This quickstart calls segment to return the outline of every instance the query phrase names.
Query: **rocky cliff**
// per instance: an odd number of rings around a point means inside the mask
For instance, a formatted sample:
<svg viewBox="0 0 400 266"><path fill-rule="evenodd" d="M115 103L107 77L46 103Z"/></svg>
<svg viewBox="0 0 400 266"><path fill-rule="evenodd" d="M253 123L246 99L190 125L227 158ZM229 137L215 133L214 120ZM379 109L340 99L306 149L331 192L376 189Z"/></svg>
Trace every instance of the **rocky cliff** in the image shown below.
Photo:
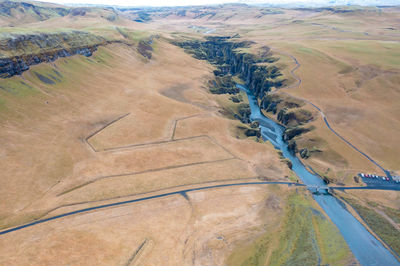
<svg viewBox="0 0 400 266"><path fill-rule="evenodd" d="M235 42L229 37L209 37L204 41L194 41L176 42L177 45L183 48L188 52L192 54L195 58L209 61L218 68L214 72L215 76L219 77L227 75L238 75L245 81L246 85L257 97L261 97L266 92L270 91L271 87L281 87L286 80L277 78L283 75L276 66L268 64L278 60L270 54L271 53L256 55L240 51L240 48L247 48L253 43L247 41Z"/></svg>
<svg viewBox="0 0 400 266"><path fill-rule="evenodd" d="M50 62L56 60L57 58L70 56L78 54L86 56L91 56L98 46L107 43L105 39L85 32L74 31L72 32L50 33L16 34L11 34L0 36L0 77L5 78L20 74L24 71L28 70L29 66L45 62Z"/></svg>
<svg viewBox="0 0 400 266"><path fill-rule="evenodd" d="M233 80L233 76L238 76L244 81L247 88L258 98L261 109L272 114L276 120L282 123L286 127L283 139L288 142L289 149L294 153L299 152L303 158L309 158L310 152L302 147L297 147L296 138L303 134L315 129L311 126L305 125L313 119L313 114L309 111L303 108L307 103L284 94L271 93L272 88L277 89L285 85L286 80L282 76L280 69L273 64L278 59L273 56L269 48L264 46L258 49L258 53L251 53L247 52L254 43L247 41L234 41L234 39L229 37L208 37L205 41L193 40L173 43L183 48L197 59L207 60L218 68L214 72L215 78L209 82L210 92L218 94L236 94L238 91ZM235 117L245 123L249 123L249 110L242 110L243 112L236 115Z"/></svg>

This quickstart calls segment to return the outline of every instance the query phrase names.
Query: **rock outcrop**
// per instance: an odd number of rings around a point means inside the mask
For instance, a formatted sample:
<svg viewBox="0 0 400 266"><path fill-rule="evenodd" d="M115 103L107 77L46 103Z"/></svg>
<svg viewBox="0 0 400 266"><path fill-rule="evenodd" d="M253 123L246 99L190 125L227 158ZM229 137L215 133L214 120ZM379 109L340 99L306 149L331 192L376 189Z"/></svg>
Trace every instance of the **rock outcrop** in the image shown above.
<svg viewBox="0 0 400 266"><path fill-rule="evenodd" d="M207 37L205 41L197 40L192 40L173 43L183 48L197 59L206 60L216 66L214 73L215 78L209 82L210 92L218 94L236 94L238 91L232 78L234 76L238 76L244 81L247 88L258 98L261 109L273 114L277 120L286 126L283 138L288 144L289 150L294 153L301 152L301 158L308 158L311 152L303 147L297 147L296 138L314 129L314 127L307 127L306 124L314 119L311 112L303 108L307 104L303 101L288 95L276 93L271 93L272 88L278 89L285 85L286 80L282 78L281 70L273 64L278 59L273 56L269 47L265 46L258 48L258 53L252 54L247 52L253 43L248 41L241 41L228 37ZM234 117L240 120L244 123L250 123L250 110L244 106ZM238 102L238 99L231 97L232 101ZM251 132L250 135L255 134L255 132Z"/></svg>
<svg viewBox="0 0 400 266"><path fill-rule="evenodd" d="M98 46L107 43L105 39L88 33L75 31L76 32L65 32L50 34L45 33L9 35L0 39L0 77L5 78L20 74L24 71L28 70L31 65L35 65L44 62L50 62L62 57L66 57L79 54L86 56L91 56Z"/></svg>
<svg viewBox="0 0 400 266"><path fill-rule="evenodd" d="M175 44L183 48L190 53L196 58L202 60L207 60L219 68L213 73L218 77L228 75L239 75L245 82L247 87L252 91L254 95L260 98L266 92L270 91L271 87L281 87L286 80L277 78L283 75L276 66L268 64L277 60L263 48L263 53L256 55L241 51L240 48L247 48L254 43L247 41L235 42L229 37L209 37L204 41L197 41L199 40L180 42L175 42Z"/></svg>

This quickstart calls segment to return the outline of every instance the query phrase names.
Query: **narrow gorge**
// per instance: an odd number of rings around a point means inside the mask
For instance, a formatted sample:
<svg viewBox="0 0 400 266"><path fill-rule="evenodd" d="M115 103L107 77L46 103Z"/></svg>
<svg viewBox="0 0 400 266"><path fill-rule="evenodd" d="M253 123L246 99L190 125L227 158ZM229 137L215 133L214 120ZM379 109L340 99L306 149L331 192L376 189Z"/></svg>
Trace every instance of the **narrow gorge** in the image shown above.
<svg viewBox="0 0 400 266"><path fill-rule="evenodd" d="M285 127L283 138L288 144L289 150L294 153L298 153L302 158L309 158L313 152L306 147L297 147L296 138L314 129L314 127L306 124L314 119L313 113L304 108L307 104L300 100L287 95L275 93L280 89L289 85L289 78L283 76L282 71L276 64L279 60L267 46L257 47L253 53L249 51L253 48L254 43L249 41L236 41L235 38L227 37L207 37L204 41L198 40L191 40L180 42L174 42L174 44L184 48L187 53L200 60L206 60L216 67L214 71L214 79L209 82L210 92L217 94L230 94L235 95L240 91L236 86L236 81L240 80L251 92L257 98L258 104L263 112ZM237 118L244 123L250 123L249 115L250 115L249 106L242 105L242 107ZM231 96L232 101L236 102L236 96Z"/></svg>

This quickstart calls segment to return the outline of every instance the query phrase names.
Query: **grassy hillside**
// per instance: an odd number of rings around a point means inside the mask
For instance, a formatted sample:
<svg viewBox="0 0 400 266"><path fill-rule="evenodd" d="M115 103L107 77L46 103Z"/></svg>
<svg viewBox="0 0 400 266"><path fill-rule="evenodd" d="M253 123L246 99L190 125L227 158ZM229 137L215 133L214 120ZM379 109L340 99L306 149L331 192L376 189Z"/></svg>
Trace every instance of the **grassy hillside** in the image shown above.
<svg viewBox="0 0 400 266"><path fill-rule="evenodd" d="M398 45L400 30L396 25L396 17L399 11L396 7L376 7L372 8L354 7L341 7L313 9L274 9L268 10L252 6L226 6L188 8L179 14L169 14L167 9L152 12L153 21L148 25L159 29L168 30L172 33L183 32L192 37L199 33L204 35L231 36L238 40L254 41L253 47L270 47L273 53L281 58L277 63L282 62L280 67L289 86L276 94L284 98L290 96L318 106L325 114L332 128L362 151L379 163L384 168L395 172L399 170L398 153L400 149L396 139L400 126L398 119L398 102L400 98L396 85L400 76ZM353 177L357 172L372 172L382 174L381 170L345 143L328 129L321 116L312 105L306 104L303 108L314 113L314 119L311 124L315 129L295 138L299 151L308 150L304 163L309 164L321 175L325 175L334 183L355 185ZM198 14L215 13L198 17L190 15L197 12ZM197 30L200 25L204 30ZM262 17L260 12L266 12Z"/></svg>
<svg viewBox="0 0 400 266"><path fill-rule="evenodd" d="M46 20L51 18L62 17L68 15L70 10L67 7L50 4L44 4L35 2L19 1L2 1L0 4L0 21L4 24L13 25Z"/></svg>
<svg viewBox="0 0 400 266"><path fill-rule="evenodd" d="M351 257L350 252L345 242L334 225L319 209L312 201L310 197L300 193L293 193L288 196L285 211L285 217L277 230L268 231L250 244L236 249L228 260L228 265L313 265L318 264L341 265L349 263Z"/></svg>
<svg viewBox="0 0 400 266"><path fill-rule="evenodd" d="M269 143L261 140L257 123L251 123L246 95L235 88L235 82L246 82L258 95L264 113L288 127L285 137L304 162L328 180L340 185L362 185L352 177L359 172L379 172L376 167L342 141L327 128L322 116L312 104L320 108L334 129L389 170L398 171L400 149L397 144L400 122L398 85L400 80L398 9L350 7L311 9L289 9L229 4L225 5L166 8L130 8L84 7L74 8L37 2L3 1L0 5L0 70L7 74L0 76L0 226L2 230L37 220L110 203L125 203L42 223L0 236L0 265L82 264L205 265L345 265L357 263L336 227L315 202L307 190L287 185L238 185L244 182L273 181L300 182L290 169L290 163ZM378 236L398 250L399 192L355 191L353 205ZM184 41L190 42L195 59L175 44ZM160 194L167 196L135 201ZM198 191L190 189L222 185Z"/></svg>

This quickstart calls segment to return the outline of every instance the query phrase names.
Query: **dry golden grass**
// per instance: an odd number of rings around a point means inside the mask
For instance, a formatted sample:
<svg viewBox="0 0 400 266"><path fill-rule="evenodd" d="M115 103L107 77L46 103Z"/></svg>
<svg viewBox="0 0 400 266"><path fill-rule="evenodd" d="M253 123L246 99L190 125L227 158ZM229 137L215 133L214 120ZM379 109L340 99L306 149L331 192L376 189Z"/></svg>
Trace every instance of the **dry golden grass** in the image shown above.
<svg viewBox="0 0 400 266"><path fill-rule="evenodd" d="M240 123L220 116L217 96L209 94L203 85L211 77L212 66L194 59L162 39L155 40L153 58L149 61L137 53L135 48L119 44L102 47L91 57L76 56L33 67L22 75L1 81L0 100L0 170L0 226L4 228L86 207L170 191L184 187L197 187L201 184L222 184L248 178L267 177L277 181L293 174L281 160L272 145L234 137L234 129ZM283 70L284 77L293 82L290 70L295 65L288 54L295 56L302 65L295 73L302 79L301 87L288 89L287 93L311 101L321 107L336 130L387 168L397 170L399 163L397 133L400 129L397 86L399 78L398 44L388 41L397 40L384 29L397 19L397 12L384 18L373 13L367 20L363 14L344 15L283 9L283 14L263 14L255 7L244 8L234 16L237 6L220 10L214 19L171 16L165 18L157 17L150 23L137 23L120 17L112 23L95 12L79 18L69 16L25 24L23 31L73 29L86 30L111 39L124 39L115 26L131 30L133 42L155 33L169 38L184 35L199 38L205 31L196 32L192 25L214 28L217 35L232 35L239 33L243 39L255 41L257 46L269 45L281 59L278 64ZM285 193L293 191L285 186L250 186L201 191L81 214L38 225L0 237L0 264L9 265L97 265L126 264L167 265L196 264L201 265L224 264L231 251L269 232L277 232L282 220ZM316 129L307 134L307 138L316 140L325 153L304 161L321 173L335 176L338 182L352 184L355 172L378 171L375 167L330 132L320 117L312 122ZM352 191L355 196L398 209L398 193ZM47 76L55 81L54 85L42 83L36 73ZM125 114L130 114L110 125L112 121ZM333 26L349 31L339 33ZM280 202L277 207L270 199Z"/></svg>
<svg viewBox="0 0 400 266"><path fill-rule="evenodd" d="M1 96L5 103L1 119L4 130L0 134L4 141L1 179L4 184L2 188L0 210L3 227L24 223L48 210L66 203L120 196L181 185L216 180L256 177L262 175L278 179L286 175L287 167L281 164L275 151L268 145L234 139L228 130L234 122L217 115L216 104L212 96L202 87L211 71L209 66L192 58L179 49L160 40L155 45L153 60L146 61L130 47L122 45L111 45L101 49L89 58L78 56L32 67L30 71L7 80L6 87L23 82L32 88L30 92L17 96L1 91ZM194 123L183 131L181 124L192 119L204 126L211 116L214 124L225 125L221 128L214 128L208 132L201 131ZM56 76L54 69L62 75L54 85L44 83L39 80L36 74ZM100 131L86 142L86 138L120 116L129 113L130 114ZM180 96L171 93L164 96L165 90L176 91ZM129 146L124 149L103 151L120 146ZM181 83L188 88L180 92ZM264 159L269 160L268 167L264 166ZM60 198L56 196L72 190ZM153 143L162 140L166 143ZM98 191L99 186L105 191ZM88 143L97 150L92 149Z"/></svg>
<svg viewBox="0 0 400 266"><path fill-rule="evenodd" d="M130 260L140 245L147 239L148 243L143 246L135 261L139 260L146 265L154 265L199 264L203 265L212 263L223 264L226 257L236 244L244 239L248 239L261 233L266 225L274 226L281 216L281 211L266 204L266 199L272 195L279 200L283 198L265 187L250 187L227 188L187 193L187 199L180 195L172 196L166 198L108 209L102 211L79 215L40 225L2 237L0 241L0 249L2 254L9 254L0 258L0 264L27 265L41 265L45 264L60 265L76 265L80 264L91 265L125 264Z"/></svg>
<svg viewBox="0 0 400 266"><path fill-rule="evenodd" d="M367 191L359 191L356 190L352 191L348 191L348 193L360 199L364 202L374 202L379 204L380 205L388 207L395 209L400 210L400 195L398 192L394 191L382 191L384 190L371 191L365 190Z"/></svg>
<svg viewBox="0 0 400 266"><path fill-rule="evenodd" d="M400 75L398 31L392 27L399 10L394 8L382 9L372 8L364 10L350 7L354 11L349 13L340 13L274 9L274 11L283 11L283 14L271 14L260 16L258 9L253 7L234 8L227 7L216 10L217 14L213 17L194 18L189 14L185 17L171 16L157 19L151 24L153 28L171 32L175 31L186 32L187 36L198 34L191 25L217 29L210 35L234 35L238 32L242 39L255 41L254 47L270 46L275 54L281 57L279 64L286 67L283 71L284 77L290 81L294 81L290 71L295 65L289 55L295 56L301 65L295 72L302 80L300 87L292 87L285 92L312 102L321 108L326 115L332 127L344 137L387 169L398 171L400 147L397 140L397 136L400 129L398 104L400 97L397 87ZM358 172L373 172L382 174L380 169L349 147L327 129L322 119L313 122L317 129L307 134L302 141L320 139L318 146L326 154L319 154L306 161L321 173L325 173L329 167L329 175L339 183L354 184L352 176Z"/></svg>

